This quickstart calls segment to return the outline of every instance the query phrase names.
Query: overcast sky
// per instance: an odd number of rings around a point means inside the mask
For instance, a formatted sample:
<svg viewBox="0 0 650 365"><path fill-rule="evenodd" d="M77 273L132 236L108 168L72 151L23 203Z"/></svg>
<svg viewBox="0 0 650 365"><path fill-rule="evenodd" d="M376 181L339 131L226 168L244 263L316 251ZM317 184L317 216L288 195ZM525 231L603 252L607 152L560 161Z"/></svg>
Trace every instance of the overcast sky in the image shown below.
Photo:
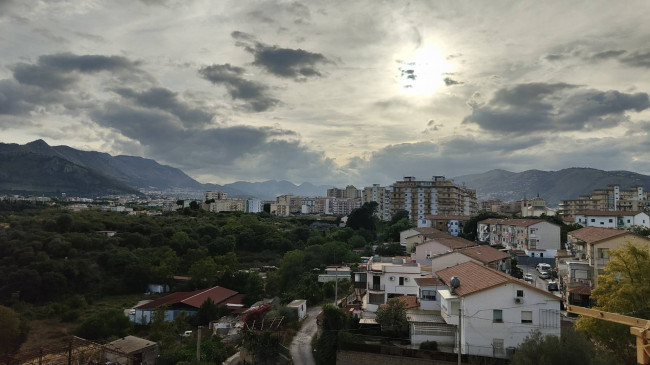
<svg viewBox="0 0 650 365"><path fill-rule="evenodd" d="M650 175L650 29L648 1L332 1L134 1L0 1L0 142L22 144L41 138L51 145L67 145L79 149L146 157L179 168L200 182L223 183L274 179L325 184L365 186L374 183L389 184L407 175L426 179L434 175L457 176L500 168L516 172L532 169L555 170L571 167L590 167L607 170L630 170Z"/></svg>

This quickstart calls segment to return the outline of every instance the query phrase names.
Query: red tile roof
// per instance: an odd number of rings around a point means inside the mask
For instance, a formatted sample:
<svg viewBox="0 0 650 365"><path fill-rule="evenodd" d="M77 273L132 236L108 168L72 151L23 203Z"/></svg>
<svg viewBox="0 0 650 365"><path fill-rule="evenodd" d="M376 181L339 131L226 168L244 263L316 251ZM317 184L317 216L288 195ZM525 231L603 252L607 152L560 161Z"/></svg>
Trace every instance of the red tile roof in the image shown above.
<svg viewBox="0 0 650 365"><path fill-rule="evenodd" d="M580 285L582 286L577 286L568 288L567 290L568 292L573 294L590 296L591 294L591 288L587 285Z"/></svg>
<svg viewBox="0 0 650 365"><path fill-rule="evenodd" d="M449 237L434 238L424 243L434 241L453 250L469 247L477 245L477 243L458 237L449 236Z"/></svg>
<svg viewBox="0 0 650 365"><path fill-rule="evenodd" d="M620 230L612 228L592 227L585 227L570 232L567 234L574 238L589 244L601 241L607 239L633 233L625 230Z"/></svg>
<svg viewBox="0 0 650 365"><path fill-rule="evenodd" d="M452 237L451 235L446 232L444 232L432 227L422 227L418 228L412 228L427 238Z"/></svg>
<svg viewBox="0 0 650 365"><path fill-rule="evenodd" d="M444 285L444 284L439 278L427 277L419 277L421 278L416 278L414 279L417 285L420 286L431 286Z"/></svg>
<svg viewBox="0 0 650 365"><path fill-rule="evenodd" d="M455 289L455 293L461 297L470 295L501 285L509 283L516 283L516 284L558 300L554 295L533 286L522 280L517 279L504 273L482 265L473 261L469 261L452 267L437 271L436 274L448 287L451 278L455 276L459 278L461 285Z"/></svg>
<svg viewBox="0 0 650 365"><path fill-rule="evenodd" d="M490 246L484 245L480 245L482 246L477 246L461 249L458 251L469 257L479 261L485 264L487 264L509 258L511 256L506 253L496 249Z"/></svg>
<svg viewBox="0 0 650 365"><path fill-rule="evenodd" d="M229 303L234 304L241 304L241 297L237 296L238 292L225 288L217 286L211 288L189 292L177 292L141 305L134 308L135 309L153 309L165 306L182 303L193 307L198 308L210 297L216 305Z"/></svg>

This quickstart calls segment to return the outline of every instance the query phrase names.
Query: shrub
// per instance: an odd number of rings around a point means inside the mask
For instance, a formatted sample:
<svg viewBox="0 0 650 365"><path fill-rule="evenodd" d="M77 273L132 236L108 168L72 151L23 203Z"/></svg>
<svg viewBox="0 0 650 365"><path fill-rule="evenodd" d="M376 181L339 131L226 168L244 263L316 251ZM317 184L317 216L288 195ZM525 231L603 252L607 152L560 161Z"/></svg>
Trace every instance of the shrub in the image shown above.
<svg viewBox="0 0 650 365"><path fill-rule="evenodd" d="M420 350L425 350L436 351L438 350L437 346L438 346L436 341L426 341L422 343L421 343L419 347Z"/></svg>

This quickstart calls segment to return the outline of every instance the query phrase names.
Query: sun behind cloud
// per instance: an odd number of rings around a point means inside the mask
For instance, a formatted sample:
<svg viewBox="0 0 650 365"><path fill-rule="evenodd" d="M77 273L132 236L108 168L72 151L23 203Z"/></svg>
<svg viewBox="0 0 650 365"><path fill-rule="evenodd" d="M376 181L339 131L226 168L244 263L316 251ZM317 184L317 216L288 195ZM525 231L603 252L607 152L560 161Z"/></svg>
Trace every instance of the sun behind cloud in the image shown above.
<svg viewBox="0 0 650 365"><path fill-rule="evenodd" d="M419 95L424 96L433 94L436 90L445 85L444 74L451 72L451 65L442 54L435 46L427 46L416 49L406 60L402 61L398 69L398 85L401 93L411 95Z"/></svg>

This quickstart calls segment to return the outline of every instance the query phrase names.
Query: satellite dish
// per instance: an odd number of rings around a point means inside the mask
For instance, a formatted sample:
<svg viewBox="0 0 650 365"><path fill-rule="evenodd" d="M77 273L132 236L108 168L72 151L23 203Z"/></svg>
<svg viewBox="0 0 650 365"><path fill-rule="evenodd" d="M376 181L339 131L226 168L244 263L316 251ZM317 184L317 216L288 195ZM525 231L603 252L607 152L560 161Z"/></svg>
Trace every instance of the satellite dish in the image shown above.
<svg viewBox="0 0 650 365"><path fill-rule="evenodd" d="M460 281L458 277L454 276L453 276L450 281L450 285L452 289L452 290L458 288L460 285Z"/></svg>

